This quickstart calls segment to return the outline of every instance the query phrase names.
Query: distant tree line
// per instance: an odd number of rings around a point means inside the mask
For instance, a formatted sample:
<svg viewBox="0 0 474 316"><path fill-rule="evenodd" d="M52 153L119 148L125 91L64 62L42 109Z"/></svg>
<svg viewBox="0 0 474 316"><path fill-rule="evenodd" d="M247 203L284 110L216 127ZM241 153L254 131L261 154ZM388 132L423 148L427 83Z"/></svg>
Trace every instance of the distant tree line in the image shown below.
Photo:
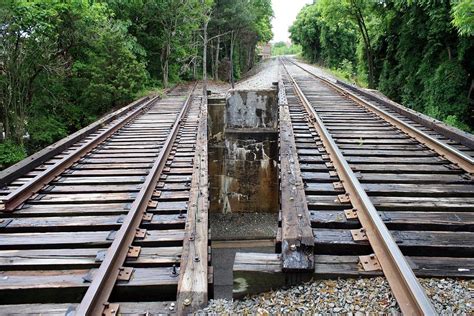
<svg viewBox="0 0 474 316"><path fill-rule="evenodd" d="M289 44L282 41L271 44L273 45L272 46L272 55L274 56L289 55L294 55L301 54L301 46L296 44L291 43Z"/></svg>
<svg viewBox="0 0 474 316"><path fill-rule="evenodd" d="M176 82L200 77L202 73L203 41L203 25L206 20L209 24L209 40L208 50L213 57L207 67L216 79L230 80L229 60L234 57L234 79L252 67L255 59L254 52L258 41L267 41L272 37L270 21L272 13L270 0L237 0L233 1L209 0L72 0L68 1L54 0L2 0L0 5L0 129L4 135L0 141L0 169L7 166L89 124L105 113L151 91L167 87Z"/></svg>
<svg viewBox="0 0 474 316"><path fill-rule="evenodd" d="M467 131L473 131L474 67L474 2L470 0L441 0L437 1L425 0L382 0L378 1L364 0L320 0L302 9L290 30L292 42L301 45L303 56L311 61L336 70L354 81L363 82L370 88L376 88L391 98L409 107Z"/></svg>

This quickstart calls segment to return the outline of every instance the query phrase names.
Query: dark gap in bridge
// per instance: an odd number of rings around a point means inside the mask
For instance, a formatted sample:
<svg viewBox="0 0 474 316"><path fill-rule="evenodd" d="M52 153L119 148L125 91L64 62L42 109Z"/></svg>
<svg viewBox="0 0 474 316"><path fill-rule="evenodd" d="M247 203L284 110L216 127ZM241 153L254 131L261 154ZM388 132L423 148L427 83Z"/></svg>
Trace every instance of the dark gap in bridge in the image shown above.
<svg viewBox="0 0 474 316"><path fill-rule="evenodd" d="M214 292L216 298L232 297L233 282L232 269L236 251L266 252L275 253L275 239L278 227L279 197L279 174L278 165L279 157L278 94L276 88L257 90L230 90L226 98L208 98L208 134L210 205L210 222L212 246L212 258L214 270Z"/></svg>

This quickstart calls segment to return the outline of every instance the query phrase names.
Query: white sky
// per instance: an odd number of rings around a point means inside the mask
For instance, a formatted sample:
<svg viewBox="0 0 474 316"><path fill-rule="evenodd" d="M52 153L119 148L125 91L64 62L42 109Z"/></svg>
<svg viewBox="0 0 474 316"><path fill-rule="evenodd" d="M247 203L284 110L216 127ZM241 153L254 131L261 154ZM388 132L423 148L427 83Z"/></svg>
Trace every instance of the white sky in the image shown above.
<svg viewBox="0 0 474 316"><path fill-rule="evenodd" d="M274 18L272 21L272 28L274 35L272 42L289 41L289 35L288 29L293 23L297 15L303 6L308 3L313 3L313 0L272 0L272 5L274 13Z"/></svg>

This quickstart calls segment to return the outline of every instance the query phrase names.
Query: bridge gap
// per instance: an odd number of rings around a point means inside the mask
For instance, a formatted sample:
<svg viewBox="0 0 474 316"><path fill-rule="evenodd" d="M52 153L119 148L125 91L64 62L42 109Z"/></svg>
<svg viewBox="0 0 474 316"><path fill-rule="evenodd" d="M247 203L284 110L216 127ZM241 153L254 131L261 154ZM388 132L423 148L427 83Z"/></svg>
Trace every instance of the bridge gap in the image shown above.
<svg viewBox="0 0 474 316"><path fill-rule="evenodd" d="M279 188L279 112L277 87L263 89L230 90L226 97L210 97L208 101L208 154L209 166L210 220L212 247L212 257L215 276L214 297L232 297L233 280L232 271L236 251L245 251L274 253L276 232L278 228L278 215L280 207Z"/></svg>

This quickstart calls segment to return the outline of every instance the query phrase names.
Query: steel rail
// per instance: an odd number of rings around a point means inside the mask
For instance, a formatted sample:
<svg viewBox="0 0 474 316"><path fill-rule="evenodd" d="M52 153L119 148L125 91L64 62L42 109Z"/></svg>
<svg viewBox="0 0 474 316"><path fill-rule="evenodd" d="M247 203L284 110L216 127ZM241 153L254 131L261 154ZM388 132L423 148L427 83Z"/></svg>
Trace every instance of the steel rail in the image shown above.
<svg viewBox="0 0 474 316"><path fill-rule="evenodd" d="M330 157L344 187L351 200L352 204L357 211L358 218L365 231L371 246L381 266L383 272L387 279L397 301L403 313L407 315L436 315L435 310L404 256L397 245L388 229L380 217L376 209L354 173L319 116L305 96L296 81L291 75L283 62L282 63L284 68L297 94L311 119L313 125L317 131Z"/></svg>
<svg viewBox="0 0 474 316"><path fill-rule="evenodd" d="M144 104L133 110L111 126L94 137L90 140L72 152L63 157L60 161L48 167L42 172L1 199L0 207L0 211L13 211L55 178L68 168L103 142L118 130L140 114L159 97L155 97Z"/></svg>
<svg viewBox="0 0 474 316"><path fill-rule="evenodd" d="M352 100L359 105L373 112L380 117L405 133L421 142L423 144L436 152L443 157L462 168L469 173L474 173L474 158L473 158L450 145L443 142L431 136L425 132L405 122L373 104L363 99L347 89L339 86L326 78L317 75L298 64L290 59L285 59L287 60L312 76L318 79Z"/></svg>
<svg viewBox="0 0 474 316"><path fill-rule="evenodd" d="M76 311L76 315L102 315L117 280L117 278L126 259L130 247L135 238L135 234L148 207L148 203L152 197L159 179L166 164L167 158L171 151L184 117L190 107L192 96L197 84L195 83L185 100L182 109L178 115L168 136L143 185L125 218L111 245L108 249L106 255L99 268L94 275L92 282L89 287Z"/></svg>
<svg viewBox="0 0 474 316"><path fill-rule="evenodd" d="M145 96L111 113L107 114L100 119L62 139L50 145L15 164L1 171L0 172L0 187L7 186L9 182L11 182L37 167L49 159L62 152L69 147L94 133L107 124L143 104L151 99L149 96Z"/></svg>

